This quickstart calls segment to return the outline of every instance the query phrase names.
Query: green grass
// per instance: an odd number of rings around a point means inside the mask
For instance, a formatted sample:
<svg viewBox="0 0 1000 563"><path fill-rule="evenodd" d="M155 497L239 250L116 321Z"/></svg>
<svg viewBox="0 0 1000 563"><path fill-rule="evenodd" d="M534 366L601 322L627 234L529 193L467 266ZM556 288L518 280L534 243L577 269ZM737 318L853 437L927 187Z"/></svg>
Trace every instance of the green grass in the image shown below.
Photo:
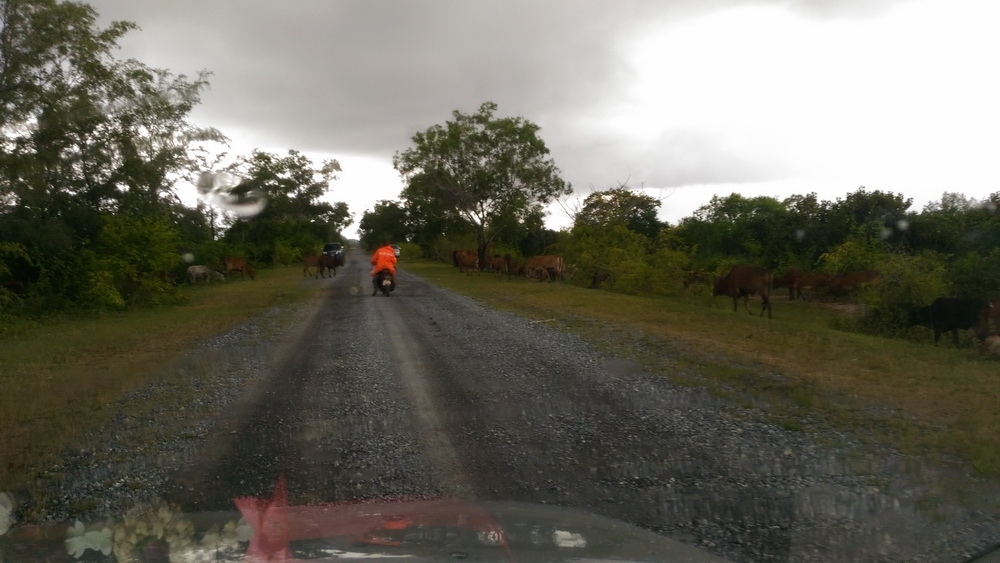
<svg viewBox="0 0 1000 563"><path fill-rule="evenodd" d="M179 288L179 304L119 313L104 313L85 318L49 319L15 332L14 336L0 340L0 448L0 491L30 483L34 475L56 454L82 436L87 430L107 420L112 405L126 393L162 376L163 369L196 344L258 316L274 307L298 303L309 298L320 285L301 283L300 267L260 271L256 281L247 280Z"/></svg>
<svg viewBox="0 0 1000 563"><path fill-rule="evenodd" d="M1000 471L1000 362L979 357L975 349L931 344L929 334L925 343L845 332L831 327L836 319L851 313L819 303L789 302L785 292L773 298L773 320L758 318L759 300L751 301L752 317L741 306L734 314L731 299L711 297L707 287L674 296L635 296L524 280L500 281L489 275L467 276L442 263L412 262L402 266L438 285L468 295L491 306L538 320L555 319L553 323L601 345L608 352L631 356L677 383L703 387L746 405L762 406L772 420L789 429L804 429L808 420L915 454L961 459L981 474L997 478Z"/></svg>

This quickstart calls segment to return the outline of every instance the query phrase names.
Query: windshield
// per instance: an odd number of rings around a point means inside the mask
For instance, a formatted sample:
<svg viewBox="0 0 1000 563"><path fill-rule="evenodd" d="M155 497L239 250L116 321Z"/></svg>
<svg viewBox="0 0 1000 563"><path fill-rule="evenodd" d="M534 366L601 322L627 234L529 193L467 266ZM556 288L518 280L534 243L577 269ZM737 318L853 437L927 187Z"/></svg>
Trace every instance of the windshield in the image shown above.
<svg viewBox="0 0 1000 563"><path fill-rule="evenodd" d="M0 160L0 561L302 560L376 558L521 560L968 561L1000 548L1000 378L1000 192L995 192L996 88L983 71L1000 48L993 7L964 2L689 3L449 2L176 2L0 0Z"/></svg>

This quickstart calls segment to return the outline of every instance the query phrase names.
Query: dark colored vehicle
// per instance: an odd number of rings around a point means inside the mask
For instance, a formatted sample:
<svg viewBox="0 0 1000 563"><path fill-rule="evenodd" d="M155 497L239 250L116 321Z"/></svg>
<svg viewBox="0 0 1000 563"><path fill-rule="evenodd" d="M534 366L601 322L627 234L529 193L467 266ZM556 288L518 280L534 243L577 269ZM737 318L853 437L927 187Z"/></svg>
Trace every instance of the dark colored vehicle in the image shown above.
<svg viewBox="0 0 1000 563"><path fill-rule="evenodd" d="M399 257L401 252L401 247L397 244L391 244L390 246L392 247L395 253L395 256Z"/></svg>
<svg viewBox="0 0 1000 563"><path fill-rule="evenodd" d="M327 243L323 249L323 254L331 256L338 255L343 255L344 249L342 243Z"/></svg>

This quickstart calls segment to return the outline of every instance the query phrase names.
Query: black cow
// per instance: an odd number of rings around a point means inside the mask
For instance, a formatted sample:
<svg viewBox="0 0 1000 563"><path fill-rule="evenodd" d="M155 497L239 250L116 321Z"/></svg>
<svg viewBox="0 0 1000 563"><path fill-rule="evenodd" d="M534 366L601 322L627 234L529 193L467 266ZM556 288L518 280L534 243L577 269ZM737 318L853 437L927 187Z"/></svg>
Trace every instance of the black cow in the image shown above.
<svg viewBox="0 0 1000 563"><path fill-rule="evenodd" d="M939 297L933 301L929 307L917 307L910 310L909 326L919 325L928 326L934 330L935 335L934 342L938 342L942 333L950 331L953 337L953 342L958 345L958 329L973 329L976 337L984 340L989 333L989 322L991 307L989 303L983 299Z"/></svg>

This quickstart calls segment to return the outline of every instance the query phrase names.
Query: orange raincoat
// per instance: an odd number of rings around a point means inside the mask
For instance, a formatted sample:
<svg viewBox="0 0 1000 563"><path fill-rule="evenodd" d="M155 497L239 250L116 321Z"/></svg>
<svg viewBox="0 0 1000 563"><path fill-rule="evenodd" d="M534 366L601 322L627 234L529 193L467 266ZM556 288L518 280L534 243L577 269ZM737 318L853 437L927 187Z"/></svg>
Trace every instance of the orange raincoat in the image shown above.
<svg viewBox="0 0 1000 563"><path fill-rule="evenodd" d="M394 249L390 245L386 245L376 250L370 261L373 266L373 270L369 274L374 277L380 271L384 269L389 269L393 277L396 275L395 265L397 261Z"/></svg>

